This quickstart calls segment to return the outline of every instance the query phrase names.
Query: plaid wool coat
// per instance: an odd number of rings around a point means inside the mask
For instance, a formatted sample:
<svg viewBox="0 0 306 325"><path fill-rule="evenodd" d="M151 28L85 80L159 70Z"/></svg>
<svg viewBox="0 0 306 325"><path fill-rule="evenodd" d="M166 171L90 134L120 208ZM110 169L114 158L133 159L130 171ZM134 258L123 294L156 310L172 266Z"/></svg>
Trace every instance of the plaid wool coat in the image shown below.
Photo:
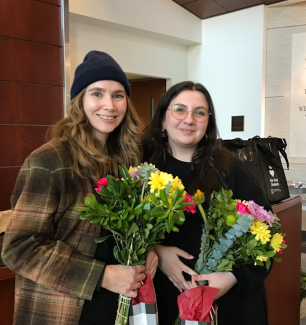
<svg viewBox="0 0 306 325"><path fill-rule="evenodd" d="M93 184L88 180L82 183L80 178L73 169L72 158L69 143L56 144L51 141L33 152L25 161L19 173L11 200L13 212L12 217L5 234L2 256L3 260L7 267L16 273L14 324L23 325L76 325L79 321L85 299L90 300L104 267L104 263L93 259L96 248L94 238L99 237L101 227L79 219L80 212L72 210L75 205L83 205L83 198L93 192Z"/></svg>

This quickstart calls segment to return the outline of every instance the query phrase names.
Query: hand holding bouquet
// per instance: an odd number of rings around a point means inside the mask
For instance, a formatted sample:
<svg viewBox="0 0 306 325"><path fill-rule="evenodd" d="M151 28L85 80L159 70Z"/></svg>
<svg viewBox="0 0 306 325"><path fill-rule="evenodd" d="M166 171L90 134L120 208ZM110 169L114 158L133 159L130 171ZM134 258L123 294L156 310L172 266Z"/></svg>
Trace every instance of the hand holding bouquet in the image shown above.
<svg viewBox="0 0 306 325"><path fill-rule="evenodd" d="M97 182L98 186L96 190L104 203L99 203L94 194L84 199L84 206L78 206L74 209L83 213L79 216L83 220L90 219L90 223L100 225L111 232L115 239L116 243L113 252L115 257L120 264L132 266L144 264L146 253L163 239L165 232L178 231L178 228L174 225L181 225L185 220L184 209L194 204L194 202L185 202L186 196L184 193L184 187L180 179L176 178L169 174L158 171L153 165L145 163L137 167L132 168L128 171L126 167L122 165L118 168L122 177L120 180L110 175L109 175ZM117 314L116 324L127 324L130 301L129 297L120 295L120 299ZM94 239L96 243L100 243L106 240L109 236Z"/></svg>
<svg viewBox="0 0 306 325"><path fill-rule="evenodd" d="M206 214L202 206L205 199L203 194L199 189L193 197L202 216L204 221L201 243L200 254L195 266L195 271L199 274L209 274L213 272L231 271L246 264L265 265L268 270L271 264L271 258L278 262L282 261L275 254L281 254L286 246L284 236L280 231L280 226L277 216L252 201L243 202L232 199L233 192L222 189L221 191L212 193L210 207ZM209 304L211 298L203 290L201 300ZM200 294L194 288L189 290L189 296ZM196 307L196 303L190 303L188 309L191 313ZM189 318L188 320L197 321L201 321L201 319L193 319ZM205 281L197 283L201 285L206 285ZM180 312L184 309L184 306L179 306ZM209 316L211 311L207 311L206 316Z"/></svg>

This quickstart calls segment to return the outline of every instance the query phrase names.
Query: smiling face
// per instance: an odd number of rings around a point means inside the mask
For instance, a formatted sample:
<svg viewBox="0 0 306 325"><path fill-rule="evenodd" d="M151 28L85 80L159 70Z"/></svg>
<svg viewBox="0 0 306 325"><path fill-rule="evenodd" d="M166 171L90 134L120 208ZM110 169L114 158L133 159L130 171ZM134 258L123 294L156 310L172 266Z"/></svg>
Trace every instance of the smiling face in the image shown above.
<svg viewBox="0 0 306 325"><path fill-rule="evenodd" d="M94 136L104 143L108 137L110 133L114 131L116 127L118 127L124 118L127 108L127 104L126 93L123 85L118 82L110 80L102 80L91 84L87 88L84 94L83 101L83 105L84 111L93 129Z"/></svg>
<svg viewBox="0 0 306 325"><path fill-rule="evenodd" d="M172 112L169 108L166 112L163 123L163 127L167 130L168 136L168 143L172 149L191 148L196 149L199 142L205 135L209 119L204 122L200 123L195 120L192 113L188 111L188 115L182 120L178 120L173 117ZM186 107L189 111L193 111L201 107L205 108L209 112L209 106L205 97L201 92L188 90L183 91L176 97L171 101L169 107L171 108L175 105L180 104Z"/></svg>

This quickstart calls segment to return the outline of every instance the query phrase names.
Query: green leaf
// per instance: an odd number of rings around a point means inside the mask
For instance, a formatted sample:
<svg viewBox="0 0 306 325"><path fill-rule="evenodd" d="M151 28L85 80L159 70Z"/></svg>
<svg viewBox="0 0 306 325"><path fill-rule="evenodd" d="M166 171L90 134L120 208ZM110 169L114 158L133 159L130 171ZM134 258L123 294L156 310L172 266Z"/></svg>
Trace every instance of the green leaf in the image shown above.
<svg viewBox="0 0 306 325"><path fill-rule="evenodd" d="M90 222L92 224L100 224L101 218L93 218L95 219L91 219Z"/></svg>
<svg viewBox="0 0 306 325"><path fill-rule="evenodd" d="M138 263L136 264L141 265L145 264L145 260L143 259L138 260Z"/></svg>
<svg viewBox="0 0 306 325"><path fill-rule="evenodd" d="M146 225L147 229L151 230L153 227L153 225L149 223L147 224Z"/></svg>
<svg viewBox="0 0 306 325"><path fill-rule="evenodd" d="M150 231L148 229L144 229L145 237L146 238L148 238Z"/></svg>
<svg viewBox="0 0 306 325"><path fill-rule="evenodd" d="M156 218L166 218L170 211L169 209L165 209L161 207L154 207L151 212L151 215Z"/></svg>
<svg viewBox="0 0 306 325"><path fill-rule="evenodd" d="M156 234L154 233L149 237L148 242L149 243L150 243L154 242L156 238Z"/></svg>
<svg viewBox="0 0 306 325"><path fill-rule="evenodd" d="M91 206L92 202L91 203L91 199L88 195L88 197L85 197L84 200L84 204L87 206Z"/></svg>
<svg viewBox="0 0 306 325"><path fill-rule="evenodd" d="M255 239L251 239L248 243L249 248L252 250L256 247L257 243L257 240Z"/></svg>
<svg viewBox="0 0 306 325"><path fill-rule="evenodd" d="M120 173L124 179L125 181L126 179L129 183L131 182L131 178L128 172L128 169L123 165L119 166L118 168L120 172Z"/></svg>
<svg viewBox="0 0 306 325"><path fill-rule="evenodd" d="M146 210L150 210L151 206L150 202L149 202L145 204L144 203L143 209Z"/></svg>
<svg viewBox="0 0 306 325"><path fill-rule="evenodd" d="M108 236L95 238L94 240L96 243L100 243L104 242L107 238L111 236L111 235Z"/></svg>
<svg viewBox="0 0 306 325"><path fill-rule="evenodd" d="M184 192L184 190L180 190L177 186L177 188L172 198L171 203L172 207L174 205Z"/></svg>
<svg viewBox="0 0 306 325"><path fill-rule="evenodd" d="M122 249L119 253L119 255L122 261L124 261L124 263L126 266L129 258L129 253L130 255L129 249L125 247L125 248Z"/></svg>
<svg viewBox="0 0 306 325"><path fill-rule="evenodd" d="M142 208L137 208L139 209L135 209L134 212L135 215L138 216L142 213Z"/></svg>
<svg viewBox="0 0 306 325"><path fill-rule="evenodd" d="M114 246L113 251L113 253L115 258L120 264L125 265L126 265L126 263L121 257L121 255L117 246Z"/></svg>
<svg viewBox="0 0 306 325"><path fill-rule="evenodd" d="M263 252L263 256L264 255L268 257L273 257L275 255L275 251L271 252L273 251L267 251Z"/></svg>
<svg viewBox="0 0 306 325"><path fill-rule="evenodd" d="M136 223L134 222L133 222L127 232L127 234L128 236L133 233L134 233L139 230L139 229Z"/></svg>
<svg viewBox="0 0 306 325"><path fill-rule="evenodd" d="M174 221L173 218L170 218L166 220L166 224L167 232L170 233L174 225Z"/></svg>
<svg viewBox="0 0 306 325"><path fill-rule="evenodd" d="M127 220L122 220L122 228L125 230L129 229L128 228L128 224Z"/></svg>
<svg viewBox="0 0 306 325"><path fill-rule="evenodd" d="M179 232L179 229L175 226L173 226L172 229L173 232Z"/></svg>
<svg viewBox="0 0 306 325"><path fill-rule="evenodd" d="M273 257L274 261L278 263L282 261L281 260L280 258Z"/></svg>
<svg viewBox="0 0 306 325"><path fill-rule="evenodd" d="M87 207L81 206L75 206L73 209L77 211L86 211L89 209Z"/></svg>
<svg viewBox="0 0 306 325"><path fill-rule="evenodd" d="M217 271L221 269L226 266L229 262L229 259L221 259L221 261L218 265L217 267Z"/></svg>
<svg viewBox="0 0 306 325"><path fill-rule="evenodd" d="M120 218L118 221L117 227L119 228L117 229L120 229L122 228L122 222Z"/></svg>
<svg viewBox="0 0 306 325"><path fill-rule="evenodd" d="M79 218L82 220L86 220L91 216L86 213L82 213L84 214L81 214Z"/></svg>
<svg viewBox="0 0 306 325"><path fill-rule="evenodd" d="M137 254L138 256L142 254L146 251L146 248L140 248L137 252Z"/></svg>
<svg viewBox="0 0 306 325"><path fill-rule="evenodd" d="M135 216L134 214L130 214L129 216L128 214L127 221L129 222L133 220Z"/></svg>
<svg viewBox="0 0 306 325"><path fill-rule="evenodd" d="M123 200L124 208L127 209L129 208L129 205L126 200Z"/></svg>
<svg viewBox="0 0 306 325"><path fill-rule="evenodd" d="M158 191L160 192L160 198L162 201L162 202L164 205L165 206L168 208L170 207L167 197L167 196L164 190L162 190Z"/></svg>

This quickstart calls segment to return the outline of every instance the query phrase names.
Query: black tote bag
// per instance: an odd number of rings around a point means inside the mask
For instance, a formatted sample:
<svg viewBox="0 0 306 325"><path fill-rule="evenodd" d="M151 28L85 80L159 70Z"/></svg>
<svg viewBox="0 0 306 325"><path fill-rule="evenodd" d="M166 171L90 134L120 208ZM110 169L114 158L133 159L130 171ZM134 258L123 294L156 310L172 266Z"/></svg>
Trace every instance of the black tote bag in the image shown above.
<svg viewBox="0 0 306 325"><path fill-rule="evenodd" d="M245 162L246 166L259 182L268 201L272 204L279 202L290 197L288 186L279 153L280 152L285 159L287 164L287 168L289 169L289 164L285 150L286 148L286 143L285 139L268 137L270 138L260 138L258 136L248 140L243 140L238 138L231 140L224 140L223 142L224 146L237 155L238 159Z"/></svg>

